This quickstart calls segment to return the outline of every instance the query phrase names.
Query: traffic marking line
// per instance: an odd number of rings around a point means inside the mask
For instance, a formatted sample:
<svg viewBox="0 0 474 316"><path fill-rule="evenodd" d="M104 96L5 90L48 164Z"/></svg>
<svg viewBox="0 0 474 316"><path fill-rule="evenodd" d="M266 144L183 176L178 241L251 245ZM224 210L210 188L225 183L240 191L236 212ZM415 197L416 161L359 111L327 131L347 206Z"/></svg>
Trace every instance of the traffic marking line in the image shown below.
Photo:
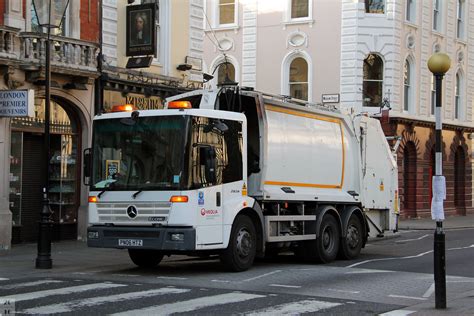
<svg viewBox="0 0 474 316"><path fill-rule="evenodd" d="M335 307L341 305L340 303L335 303L323 301L311 300L305 300L301 301L279 305L264 309L259 310L252 312L244 314L250 316L257 316L290 315L294 315L298 314L315 312L326 309Z"/></svg>
<svg viewBox="0 0 474 316"><path fill-rule="evenodd" d="M176 313L192 312L196 313L196 310L208 307L241 302L258 298L266 297L262 295L239 293L227 293L222 295L209 296L173 303L153 306L141 309L131 310L122 313L112 314L115 315L122 315L126 316L131 314L138 315L168 315Z"/></svg>
<svg viewBox="0 0 474 316"><path fill-rule="evenodd" d="M56 295L63 295L82 292L93 290L113 288L127 286L123 284L105 283L94 283L92 284L84 285L48 290L32 292L28 293L11 295L11 296L0 297L0 299L11 299L16 301L16 302L36 299Z"/></svg>
<svg viewBox="0 0 474 316"><path fill-rule="evenodd" d="M22 312L29 314L49 314L73 312L73 311L83 307L88 307L100 305L106 303L120 302L126 300L138 299L169 294L179 294L189 292L189 289L166 288L157 289L138 292L125 293L113 295L97 297L71 301L69 302L44 306L28 309Z"/></svg>

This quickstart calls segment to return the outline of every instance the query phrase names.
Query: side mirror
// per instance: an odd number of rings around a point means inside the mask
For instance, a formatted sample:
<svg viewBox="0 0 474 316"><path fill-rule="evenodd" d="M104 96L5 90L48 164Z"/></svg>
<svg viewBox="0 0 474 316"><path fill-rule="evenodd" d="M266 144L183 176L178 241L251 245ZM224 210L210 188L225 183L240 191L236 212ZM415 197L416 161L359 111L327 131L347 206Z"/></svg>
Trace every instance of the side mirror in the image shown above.
<svg viewBox="0 0 474 316"><path fill-rule="evenodd" d="M90 185L91 172L92 162L92 155L91 148L88 148L83 151L83 181L84 185Z"/></svg>
<svg viewBox="0 0 474 316"><path fill-rule="evenodd" d="M215 184L216 182L216 153L214 148L209 146L205 146L207 147L200 147L200 164L205 166L205 172L206 182L211 184Z"/></svg>

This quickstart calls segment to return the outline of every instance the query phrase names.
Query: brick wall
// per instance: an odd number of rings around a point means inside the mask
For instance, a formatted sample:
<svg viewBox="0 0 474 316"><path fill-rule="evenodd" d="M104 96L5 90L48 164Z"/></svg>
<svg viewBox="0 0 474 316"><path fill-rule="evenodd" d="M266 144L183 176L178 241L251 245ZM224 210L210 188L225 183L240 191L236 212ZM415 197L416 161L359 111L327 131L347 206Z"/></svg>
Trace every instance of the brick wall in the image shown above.
<svg viewBox="0 0 474 316"><path fill-rule="evenodd" d="M398 154L399 182L399 189L401 201L401 217L431 217L431 180L434 170L434 129L430 127L415 126L411 127L403 124L393 124L389 130L397 129L399 135L404 136ZM472 177L471 160L468 155L471 151L468 141L468 133L459 131L445 130L443 134L443 174L446 178L447 197L444 203L445 216L462 215L474 213L472 206ZM416 148L416 161L412 161L416 167L408 174L404 171L404 151L408 144L413 144ZM405 179L405 175L415 181L410 187L412 192L405 192L405 182L411 179ZM459 161L456 167L456 150L462 152L463 163ZM413 171L417 175L411 175ZM408 201L406 195L410 196ZM456 175L456 168L459 173ZM408 203L412 204L408 208Z"/></svg>
<svg viewBox="0 0 474 316"><path fill-rule="evenodd" d="M99 40L99 30L98 11L101 0L81 0L80 18L81 28L81 39L89 41L98 42Z"/></svg>
<svg viewBox="0 0 474 316"><path fill-rule="evenodd" d="M4 21L5 5L5 0L0 0L0 25L4 25Z"/></svg>

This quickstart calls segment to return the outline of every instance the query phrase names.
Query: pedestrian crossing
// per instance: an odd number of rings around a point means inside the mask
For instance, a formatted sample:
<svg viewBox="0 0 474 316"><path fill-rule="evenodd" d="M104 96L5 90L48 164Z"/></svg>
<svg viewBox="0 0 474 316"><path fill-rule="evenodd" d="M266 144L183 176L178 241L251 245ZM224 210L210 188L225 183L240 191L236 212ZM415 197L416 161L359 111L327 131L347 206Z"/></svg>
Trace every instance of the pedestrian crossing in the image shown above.
<svg viewBox="0 0 474 316"><path fill-rule="evenodd" d="M260 293L207 288L177 287L158 284L140 284L121 282L104 282L87 280L57 279L38 279L21 282L10 280L0 281L0 302L14 302L15 313L40 315L51 314L86 314L137 315L169 315L177 313L261 316L262 315L295 315L307 313L323 312L338 313L333 309L343 307L344 303L318 300L299 295Z"/></svg>

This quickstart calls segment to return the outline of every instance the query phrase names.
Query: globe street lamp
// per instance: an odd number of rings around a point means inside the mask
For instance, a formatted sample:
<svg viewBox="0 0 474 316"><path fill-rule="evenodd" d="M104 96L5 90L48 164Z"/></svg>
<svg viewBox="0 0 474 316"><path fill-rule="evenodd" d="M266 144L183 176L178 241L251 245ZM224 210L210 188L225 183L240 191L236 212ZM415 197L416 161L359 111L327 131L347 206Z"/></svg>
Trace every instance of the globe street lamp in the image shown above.
<svg viewBox="0 0 474 316"><path fill-rule="evenodd" d="M436 228L434 236L434 270L435 292L435 305L436 309L446 309L446 276L445 253L445 235L443 229L442 222L444 219L444 214L443 201L446 197L446 184L444 176L442 174L442 123L441 110L442 106L441 102L442 98L442 80L445 73L449 70L451 62L449 56L443 53L434 53L428 61L428 67L435 77L436 81L436 97L435 118L436 122L435 141L435 174L433 177L433 196L431 206L432 219L436 221Z"/></svg>
<svg viewBox="0 0 474 316"><path fill-rule="evenodd" d="M38 22L38 26L47 28L47 33L45 61L45 114L44 123L45 127L44 134L44 150L45 148L44 160L45 184L43 188L43 198L42 209L40 215L38 247L38 252L36 260L36 268L41 269L48 269L52 268L51 250L51 223L49 219L51 213L50 210L48 194L49 172L50 130L49 122L50 118L50 36L51 28L59 28L64 18L64 16L69 0L33 0L33 6Z"/></svg>

